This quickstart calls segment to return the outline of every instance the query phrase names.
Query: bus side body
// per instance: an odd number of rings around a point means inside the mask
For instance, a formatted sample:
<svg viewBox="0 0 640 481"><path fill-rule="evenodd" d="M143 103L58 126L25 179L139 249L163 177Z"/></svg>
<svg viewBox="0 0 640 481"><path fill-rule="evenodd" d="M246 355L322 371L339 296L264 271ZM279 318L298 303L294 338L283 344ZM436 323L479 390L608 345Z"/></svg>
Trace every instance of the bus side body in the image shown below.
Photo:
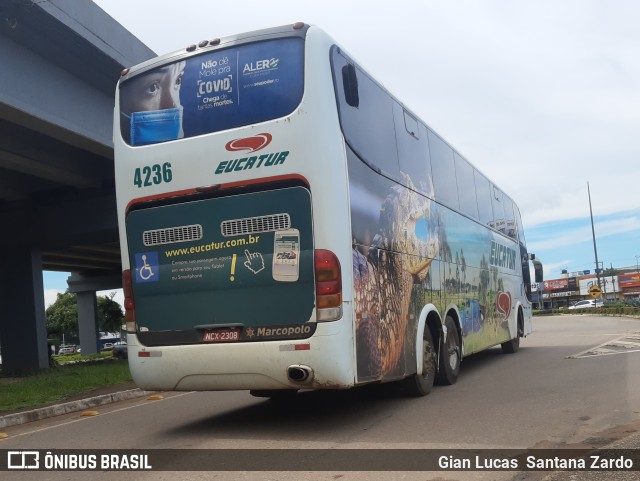
<svg viewBox="0 0 640 481"><path fill-rule="evenodd" d="M527 293L529 269L519 213L512 201L357 65L337 46L332 51L332 65L342 131L346 142L352 227L357 370L358 381L395 381L414 374L421 364L422 331L429 328L435 349L458 349L457 358L501 344L508 351L532 330L532 312ZM447 344L446 318L458 333L459 345ZM446 382L455 382L456 373Z"/></svg>

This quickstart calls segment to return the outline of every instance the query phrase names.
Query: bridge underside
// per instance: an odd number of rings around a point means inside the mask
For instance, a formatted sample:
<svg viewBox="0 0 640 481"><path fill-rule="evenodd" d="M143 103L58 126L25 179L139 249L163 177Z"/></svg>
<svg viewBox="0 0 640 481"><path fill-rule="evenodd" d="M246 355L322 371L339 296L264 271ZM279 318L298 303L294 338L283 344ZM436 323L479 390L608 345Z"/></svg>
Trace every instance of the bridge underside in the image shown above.
<svg viewBox="0 0 640 481"><path fill-rule="evenodd" d="M0 77L0 222L3 227L0 242L2 273L0 277L0 340L4 373L48 367L42 270L73 272L70 290L78 293L82 352L97 350L97 331L95 325L95 290L119 288L121 267L115 198L112 139L113 97L121 69L151 58L156 55L93 3L73 0L50 0L44 3L25 0L0 0L0 57L3 65Z"/></svg>

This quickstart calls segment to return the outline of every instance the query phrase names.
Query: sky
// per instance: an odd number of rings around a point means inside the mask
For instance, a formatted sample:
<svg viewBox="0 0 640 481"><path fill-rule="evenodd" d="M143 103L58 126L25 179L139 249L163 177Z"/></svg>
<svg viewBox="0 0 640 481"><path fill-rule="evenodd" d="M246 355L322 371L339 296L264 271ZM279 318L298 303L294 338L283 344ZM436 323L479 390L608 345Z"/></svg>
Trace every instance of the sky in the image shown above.
<svg viewBox="0 0 640 481"><path fill-rule="evenodd" d="M135 0L93 0L101 8L160 56L204 40L301 21L321 27L378 81L516 201L521 211L529 251L535 253L545 266L545 279L559 278L564 268L571 272L595 269L588 191L589 184L599 261L606 267L636 266L640 257L640 49L640 2L629 0L433 0L360 1L246 0L237 4L221 4L207 0ZM44 273L47 300L66 289L66 274Z"/></svg>

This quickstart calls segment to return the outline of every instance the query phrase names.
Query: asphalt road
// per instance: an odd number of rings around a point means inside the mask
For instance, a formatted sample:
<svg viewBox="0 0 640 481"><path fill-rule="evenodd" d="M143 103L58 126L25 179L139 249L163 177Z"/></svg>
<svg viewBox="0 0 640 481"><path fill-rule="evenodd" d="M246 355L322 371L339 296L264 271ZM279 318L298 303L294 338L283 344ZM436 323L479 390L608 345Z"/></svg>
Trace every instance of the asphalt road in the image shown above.
<svg viewBox="0 0 640 481"><path fill-rule="evenodd" d="M164 400L136 399L99 407L97 416L67 415L5 429L9 437L0 442L0 449L150 449L154 448L238 450L230 455L242 459L244 448L292 449L307 448L330 449L435 448L450 449L598 447L614 442L640 429L640 319L586 316L536 317L533 334L522 341L519 353L506 355L498 348L464 359L458 384L437 388L425 398L401 398L386 390L372 387L345 392L308 392L299 394L294 401L280 403L254 398L246 392L190 393L164 393ZM100 473L101 479L323 480L494 480L539 480L550 473L480 472L358 472L336 469L331 464L322 472L198 472ZM51 472L44 473L3 473L3 479L86 479L87 473Z"/></svg>

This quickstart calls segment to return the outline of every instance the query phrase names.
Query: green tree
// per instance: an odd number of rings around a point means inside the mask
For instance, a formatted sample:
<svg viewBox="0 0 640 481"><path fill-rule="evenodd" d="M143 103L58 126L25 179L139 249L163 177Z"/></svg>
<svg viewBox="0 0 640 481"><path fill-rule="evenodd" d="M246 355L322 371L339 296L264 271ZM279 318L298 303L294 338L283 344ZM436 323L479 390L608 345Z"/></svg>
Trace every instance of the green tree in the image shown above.
<svg viewBox="0 0 640 481"><path fill-rule="evenodd" d="M617 275L620 273L619 270L612 267L605 269L603 273L603 276L608 277L612 277Z"/></svg>
<svg viewBox="0 0 640 481"><path fill-rule="evenodd" d="M77 299L75 294L67 292L57 294L56 301L47 308L45 312L46 325L48 333L57 335L66 334L77 334L78 327Z"/></svg>
<svg viewBox="0 0 640 481"><path fill-rule="evenodd" d="M112 292L107 296L97 296L97 306L98 326L101 331L119 333L124 320L124 316L121 305L114 301L113 299L116 293Z"/></svg>
<svg viewBox="0 0 640 481"><path fill-rule="evenodd" d="M59 293L55 302L46 309L45 314L47 329L50 334L70 334L75 335L78 331L78 320L77 297L74 293L66 292L64 293ZM97 296L97 326L100 331L111 332L119 332L124 318L121 306L113 300L116 292L112 292L109 296Z"/></svg>

